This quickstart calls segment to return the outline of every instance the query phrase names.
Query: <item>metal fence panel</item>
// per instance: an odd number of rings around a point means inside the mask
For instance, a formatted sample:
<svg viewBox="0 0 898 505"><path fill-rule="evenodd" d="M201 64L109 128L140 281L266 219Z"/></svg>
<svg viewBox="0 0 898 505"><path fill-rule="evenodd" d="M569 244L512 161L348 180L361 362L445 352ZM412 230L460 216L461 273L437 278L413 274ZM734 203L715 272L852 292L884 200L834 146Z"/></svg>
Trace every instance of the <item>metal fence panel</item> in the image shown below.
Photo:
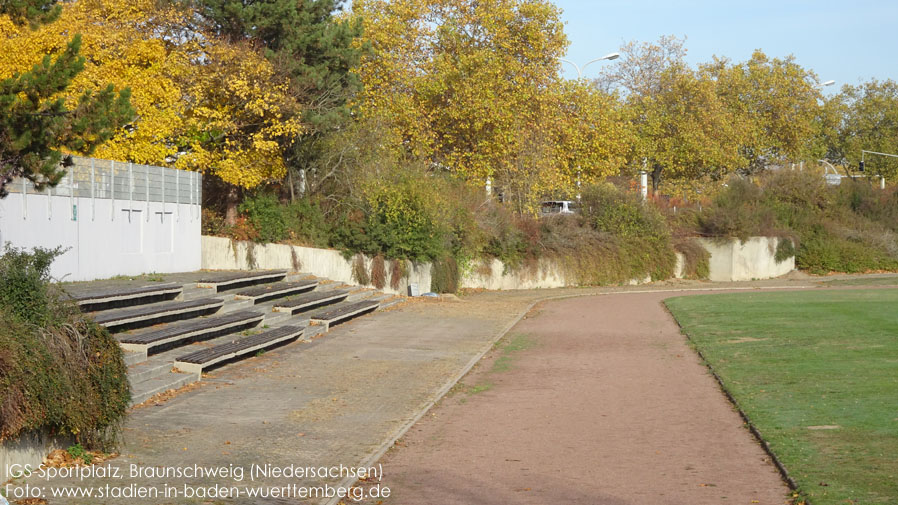
<svg viewBox="0 0 898 505"><path fill-rule="evenodd" d="M39 194L102 199L129 200L133 202L156 202L190 204L199 204L202 174L170 168L80 157L73 157L74 165L66 169L66 174L56 187L48 190L37 191L31 182L24 178L15 179L7 188L13 193Z"/></svg>

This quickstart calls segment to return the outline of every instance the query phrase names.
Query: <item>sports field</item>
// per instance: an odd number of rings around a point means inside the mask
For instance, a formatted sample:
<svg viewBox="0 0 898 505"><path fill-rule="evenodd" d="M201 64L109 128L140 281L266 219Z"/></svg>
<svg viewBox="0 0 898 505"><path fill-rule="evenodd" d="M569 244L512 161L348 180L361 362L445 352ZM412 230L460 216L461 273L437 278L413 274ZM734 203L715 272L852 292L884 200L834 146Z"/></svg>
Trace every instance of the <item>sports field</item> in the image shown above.
<svg viewBox="0 0 898 505"><path fill-rule="evenodd" d="M898 503L898 289L865 289L693 296L669 299L665 302L695 346L700 351L799 486L801 492L813 505Z"/></svg>

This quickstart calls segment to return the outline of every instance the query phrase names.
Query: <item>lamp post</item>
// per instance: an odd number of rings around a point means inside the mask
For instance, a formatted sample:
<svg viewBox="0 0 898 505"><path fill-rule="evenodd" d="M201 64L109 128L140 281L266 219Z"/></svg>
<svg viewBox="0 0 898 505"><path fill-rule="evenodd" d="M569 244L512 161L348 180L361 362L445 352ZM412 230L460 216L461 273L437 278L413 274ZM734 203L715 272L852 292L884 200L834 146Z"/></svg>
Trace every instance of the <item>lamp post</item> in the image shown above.
<svg viewBox="0 0 898 505"><path fill-rule="evenodd" d="M596 62L606 60L613 60L619 58L620 54L616 52L612 52L602 57L591 60L586 63L581 67L572 61L568 60L564 58L560 58L560 61L572 65L576 70L578 74L578 80L583 78L583 72L586 68L589 65ZM580 194L581 182L580 177L581 171L578 164L577 173L577 179L576 183L577 187L577 193L576 197L578 202L582 199Z"/></svg>
<svg viewBox="0 0 898 505"><path fill-rule="evenodd" d="M565 63L572 65L576 70L578 74L578 79L581 79L583 76L583 72L587 66L598 61L607 60L613 60L619 58L620 54L615 52L606 55L602 57L591 60L585 64L581 67L575 63L569 60L562 58L560 60Z"/></svg>

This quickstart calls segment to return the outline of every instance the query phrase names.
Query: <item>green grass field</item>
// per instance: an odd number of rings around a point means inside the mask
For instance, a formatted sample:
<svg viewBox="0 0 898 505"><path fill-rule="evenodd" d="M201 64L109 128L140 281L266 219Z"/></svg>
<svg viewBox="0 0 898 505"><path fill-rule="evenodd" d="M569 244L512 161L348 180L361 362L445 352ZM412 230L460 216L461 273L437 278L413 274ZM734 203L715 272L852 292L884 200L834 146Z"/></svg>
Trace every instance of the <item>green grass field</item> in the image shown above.
<svg viewBox="0 0 898 505"><path fill-rule="evenodd" d="M813 505L841 504L898 504L898 290L881 289L877 290L839 290L690 296L670 299L666 303L696 347L700 350L767 442Z"/></svg>

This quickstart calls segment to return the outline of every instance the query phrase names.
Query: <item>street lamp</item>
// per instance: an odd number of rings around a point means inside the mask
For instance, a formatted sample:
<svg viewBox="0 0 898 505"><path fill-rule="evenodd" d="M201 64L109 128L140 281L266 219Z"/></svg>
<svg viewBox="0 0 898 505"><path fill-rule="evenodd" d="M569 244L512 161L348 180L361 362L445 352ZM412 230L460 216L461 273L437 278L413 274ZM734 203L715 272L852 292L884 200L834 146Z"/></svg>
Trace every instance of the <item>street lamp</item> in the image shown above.
<svg viewBox="0 0 898 505"><path fill-rule="evenodd" d="M578 75L578 79L583 78L583 70L585 70L587 66L595 62L605 60L613 60L619 58L621 54L614 52L616 53L611 53L599 58L594 59L588 62L581 67L575 63L569 60L562 58L560 60L573 66L577 71Z"/></svg>
<svg viewBox="0 0 898 505"><path fill-rule="evenodd" d="M578 74L578 80L583 78L583 70L585 70L587 66L595 62L605 60L613 60L619 58L621 54L614 52L601 57L589 61L581 67L575 63L564 58L560 58L560 61L572 65L576 70ZM581 171L578 164L577 173L577 194L576 196L578 203L581 199L580 189L581 187Z"/></svg>
<svg viewBox="0 0 898 505"><path fill-rule="evenodd" d="M829 80L824 82L820 85L823 87L830 86L835 84L835 80Z"/></svg>

